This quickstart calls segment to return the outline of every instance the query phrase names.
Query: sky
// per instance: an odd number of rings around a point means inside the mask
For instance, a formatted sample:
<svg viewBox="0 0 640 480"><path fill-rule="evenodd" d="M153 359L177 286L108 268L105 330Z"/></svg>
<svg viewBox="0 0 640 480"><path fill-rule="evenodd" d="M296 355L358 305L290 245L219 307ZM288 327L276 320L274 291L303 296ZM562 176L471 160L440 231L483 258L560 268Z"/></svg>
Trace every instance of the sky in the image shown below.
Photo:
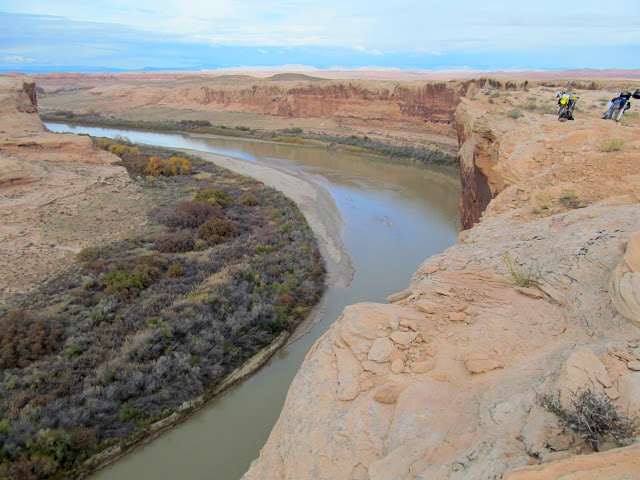
<svg viewBox="0 0 640 480"><path fill-rule="evenodd" d="M0 70L25 72L138 70L149 69L200 70L287 66L281 69L354 69L453 70L604 69L640 69L640 5L638 0L620 0L610 4L601 0L566 1L562 0L509 1L359 0L57 0L0 0Z"/></svg>

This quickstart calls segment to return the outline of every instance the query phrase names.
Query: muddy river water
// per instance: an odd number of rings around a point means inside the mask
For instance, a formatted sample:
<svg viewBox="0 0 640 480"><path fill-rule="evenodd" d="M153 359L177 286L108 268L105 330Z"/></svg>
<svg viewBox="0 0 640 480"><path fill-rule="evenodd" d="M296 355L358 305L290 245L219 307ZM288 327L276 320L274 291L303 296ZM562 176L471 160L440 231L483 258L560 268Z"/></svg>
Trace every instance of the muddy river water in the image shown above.
<svg viewBox="0 0 640 480"><path fill-rule="evenodd" d="M405 289L421 262L455 243L460 228L458 206L459 184L456 171L394 164L377 157L313 147L225 138L194 137L183 134L154 133L130 130L76 126L48 123L51 131L83 133L99 136L123 135L135 142L216 153L287 171L305 173L304 178L327 190L334 200L344 222L342 239L355 270L352 281L347 285L333 285L329 287L323 302L324 315L310 332L281 350L261 369L249 378L228 390L187 421L94 476L91 480L238 480L257 457L280 413L290 384L310 347L340 315L345 306L362 301L384 302L387 295Z"/></svg>

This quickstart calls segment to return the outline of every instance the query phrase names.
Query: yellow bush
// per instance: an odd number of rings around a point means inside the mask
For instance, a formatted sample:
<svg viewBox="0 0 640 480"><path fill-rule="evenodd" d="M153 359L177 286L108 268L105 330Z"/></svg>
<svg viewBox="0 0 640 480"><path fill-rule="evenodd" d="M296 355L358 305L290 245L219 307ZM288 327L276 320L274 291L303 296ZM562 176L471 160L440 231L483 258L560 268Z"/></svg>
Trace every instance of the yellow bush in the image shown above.
<svg viewBox="0 0 640 480"><path fill-rule="evenodd" d="M140 152L138 148L128 146L119 144L113 144L108 147L109 152L121 157L125 154L134 155L140 155Z"/></svg>
<svg viewBox="0 0 640 480"><path fill-rule="evenodd" d="M164 170L164 161L159 157L149 157L149 163L145 169L144 172L145 175L158 176L162 174Z"/></svg>
<svg viewBox="0 0 640 480"><path fill-rule="evenodd" d="M187 159L183 157L171 157L169 161L171 173L173 175L190 175L192 167L191 162Z"/></svg>

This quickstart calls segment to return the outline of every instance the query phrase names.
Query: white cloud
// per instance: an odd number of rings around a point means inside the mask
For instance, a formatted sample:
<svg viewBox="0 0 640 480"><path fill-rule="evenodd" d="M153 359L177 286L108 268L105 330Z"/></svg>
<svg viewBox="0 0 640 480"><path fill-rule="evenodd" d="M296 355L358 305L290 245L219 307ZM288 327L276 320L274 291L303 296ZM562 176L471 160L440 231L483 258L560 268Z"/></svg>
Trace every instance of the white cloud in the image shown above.
<svg viewBox="0 0 640 480"><path fill-rule="evenodd" d="M354 47L354 48L359 51L366 54L370 55L379 56L384 56L383 52L378 49L368 49L360 45L358 45Z"/></svg>
<svg viewBox="0 0 640 480"><path fill-rule="evenodd" d="M23 63L31 63L35 60L31 58L26 58L21 56L15 55L4 56L4 61L8 63L22 64Z"/></svg>

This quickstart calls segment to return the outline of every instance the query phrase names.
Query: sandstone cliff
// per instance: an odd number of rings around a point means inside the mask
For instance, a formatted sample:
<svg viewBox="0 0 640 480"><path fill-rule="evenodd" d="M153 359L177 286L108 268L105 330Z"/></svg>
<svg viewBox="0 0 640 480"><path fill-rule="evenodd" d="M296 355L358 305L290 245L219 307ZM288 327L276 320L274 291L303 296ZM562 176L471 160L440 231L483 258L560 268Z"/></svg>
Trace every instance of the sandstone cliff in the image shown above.
<svg viewBox="0 0 640 480"><path fill-rule="evenodd" d="M8 301L13 294L23 293L66 266L77 251L84 246L106 242L133 232L144 219L144 204L137 200L139 195L123 167L113 165L119 158L104 151L95 149L88 137L69 134L56 134L46 131L38 115L35 84L23 78L0 77L0 212L0 260L3 266L0 270L0 297Z"/></svg>
<svg viewBox="0 0 640 480"><path fill-rule="evenodd" d="M593 478L640 478L637 445L617 450L615 443L601 445L602 453L593 453L586 442L540 406L539 395L557 393L567 406L579 388L591 388L634 416L640 415L640 302L640 205L640 127L634 118L623 124L598 120L596 114L579 114L577 122L558 123L555 116L526 111L517 120L506 114L526 98L513 98L501 103L463 99L456 113L460 146L463 218L471 229L461 233L458 244L423 263L406 291L391 297L388 305L368 303L350 306L310 351L290 389L281 415L260 455L243 479L529 479ZM624 139L621 150L604 151L607 140ZM596 102L603 92L583 93L585 102ZM538 90L521 95L546 97L548 93Z"/></svg>
<svg viewBox="0 0 640 480"><path fill-rule="evenodd" d="M159 80L143 79L125 75L118 77L63 78L48 76L38 76L39 83L50 93L43 101L46 109L66 109L81 114L88 110L129 119L154 120L206 119L212 123L272 130L295 127L318 133L372 135L393 143L417 143L437 147L453 153L457 149L454 121L454 112L461 96L475 85L477 81L458 81L448 82L424 81L304 80L281 76L279 80L237 76L206 77L184 76Z"/></svg>

